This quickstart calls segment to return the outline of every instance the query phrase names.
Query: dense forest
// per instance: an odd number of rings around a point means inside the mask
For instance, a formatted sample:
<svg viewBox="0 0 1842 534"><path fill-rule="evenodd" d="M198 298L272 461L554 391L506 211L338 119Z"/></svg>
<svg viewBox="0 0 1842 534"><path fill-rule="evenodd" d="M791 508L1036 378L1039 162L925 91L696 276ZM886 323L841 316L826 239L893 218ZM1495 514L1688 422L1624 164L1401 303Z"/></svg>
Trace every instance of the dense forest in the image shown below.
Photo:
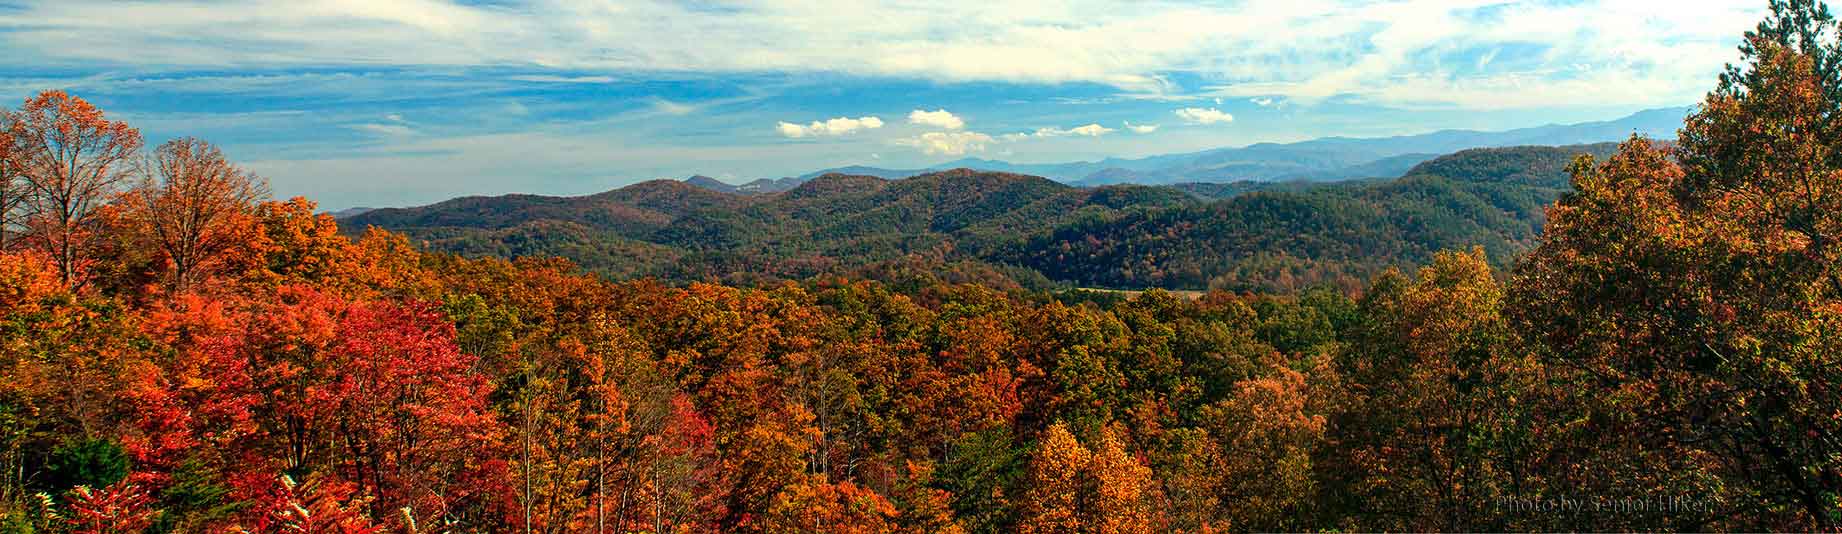
<svg viewBox="0 0 1842 534"><path fill-rule="evenodd" d="M897 181L833 175L757 201L671 183L644 184L588 199L510 197L380 214L418 232L343 229L306 199L271 200L264 184L205 141L181 138L146 150L139 132L72 94L48 90L5 112L0 137L0 527L6 533L251 532L953 532L1096 533L1347 530L1835 530L1842 520L1842 174L1842 44L1826 9L1791 0L1747 36L1742 55L1670 145L1637 138L1558 168L1541 149L1484 151L1432 161L1400 180L1297 191L1246 192L1214 203L1171 188L1074 189L1023 176L952 171ZM1068 280L1178 285L1260 273L1267 283L1331 282L1297 291L1252 291L1237 280L1191 299L1157 290L1105 298L1032 290L987 257ZM555 251L602 255L594 272L563 258L490 256ZM754 274L742 285L675 281L730 272ZM866 276L839 276L827 262L861 257ZM481 221L507 213L488 202L553 216ZM687 272L651 278L655 264ZM467 255L425 247L444 240Z"/></svg>
<svg viewBox="0 0 1842 534"><path fill-rule="evenodd" d="M342 221L354 236L373 225L406 235L423 247L475 257L537 255L566 257L589 269L619 278L649 276L672 281L706 281L752 285L826 274L865 278L891 271L938 270L950 264L967 279L1005 279L1032 290L1071 286L1291 291L1329 283L1353 291L1382 270L1423 265L1439 250L1481 244L1498 266L1532 247L1546 207L1566 189L1567 166L1577 155L1609 156L1615 144L1560 147L1521 147L1469 150L1423 163L1399 179L1338 182L1248 182L1078 188L1037 177L960 169L898 179L836 174L820 175L786 192L746 195L662 179L585 197L506 196L461 198L425 207L369 211Z"/></svg>

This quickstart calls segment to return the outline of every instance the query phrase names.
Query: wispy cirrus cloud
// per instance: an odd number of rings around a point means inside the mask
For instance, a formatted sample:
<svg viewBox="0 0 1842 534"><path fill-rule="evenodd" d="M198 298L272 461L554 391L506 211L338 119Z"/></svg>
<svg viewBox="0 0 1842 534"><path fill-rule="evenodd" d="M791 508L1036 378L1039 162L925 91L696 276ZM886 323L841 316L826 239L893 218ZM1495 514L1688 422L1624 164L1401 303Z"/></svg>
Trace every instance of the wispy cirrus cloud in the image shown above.
<svg viewBox="0 0 1842 534"><path fill-rule="evenodd" d="M1344 95L1376 102L1485 108L1559 104L1578 81L1635 81L1644 91L1620 91L1609 96L1638 105L1696 97L1701 82L1729 58L1738 34L1756 20L1763 4L1750 0L1682 2L1662 10L1653 5L1615 0L1560 3L1487 0L1309 0L1281 3L1240 3L984 2L953 0L916 5L896 2L816 3L771 0L708 9L700 4L663 1L524 0L485 4L444 0L286 0L210 1L27 0L0 15L0 38L15 61L40 65L145 68L225 68L319 66L529 67L573 72L517 76L533 83L606 83L617 73L837 72L851 75L913 77L949 82L1098 83L1140 95L1247 94L1250 86L1306 104ZM1427 83L1479 87L1449 98L1415 91ZM1176 74L1210 80L1207 88L1185 86ZM1502 99L1474 98L1489 91Z"/></svg>
<svg viewBox="0 0 1842 534"><path fill-rule="evenodd" d="M1125 4L1099 0L998 2L869 0L863 2L603 0L0 0L0 96L13 101L48 87L70 89L141 128L151 138L195 134L225 145L239 159L263 162L279 193L312 195L354 205L381 188L437 193L572 192L575 186L704 173L771 177L874 160L891 167L935 165L939 157L991 152L1014 160L1042 162L1140 155L1331 135L1391 135L1443 128L1501 129L1550 122L1606 119L1648 107L1686 105L1701 96L1764 6L1756 0L1696 0L1669 6L1618 0L1302 0L1286 3L1173 1ZM503 165L462 150L527 161ZM1232 116L1240 127L1174 127L1178 124L1227 124ZM329 172L353 173L348 181L328 179Z"/></svg>

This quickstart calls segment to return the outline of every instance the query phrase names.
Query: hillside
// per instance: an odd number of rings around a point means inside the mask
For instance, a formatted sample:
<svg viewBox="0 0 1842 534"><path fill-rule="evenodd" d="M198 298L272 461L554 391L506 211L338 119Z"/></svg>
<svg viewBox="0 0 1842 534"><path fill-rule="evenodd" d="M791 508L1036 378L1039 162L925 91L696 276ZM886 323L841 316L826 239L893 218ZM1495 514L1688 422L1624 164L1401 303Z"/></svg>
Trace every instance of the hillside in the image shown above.
<svg viewBox="0 0 1842 534"><path fill-rule="evenodd" d="M1584 153L1601 160L1614 153L1618 145L1613 142L1562 147L1527 146L1498 149L1471 149L1433 159L1417 165L1408 171L1407 175L1434 175L1475 182L1496 182L1552 188L1568 188L1567 167L1575 156Z"/></svg>
<svg viewBox="0 0 1842 534"><path fill-rule="evenodd" d="M1109 287L1296 289L1325 282L1353 288L1384 270L1423 263L1439 250L1481 245L1498 264L1531 248L1545 219L1545 210L1567 187L1565 168L1578 154L1604 158L1616 149L1615 143L1592 145L1474 149L1432 159L1395 180L1345 182L1331 185L1242 183L1230 184L1184 184L1181 188L1199 196L1226 198L1212 203L1139 213L1117 219L1080 221L1037 236L1007 260L1037 270L1052 279Z"/></svg>
<svg viewBox="0 0 1842 534"><path fill-rule="evenodd" d="M344 220L348 232L372 225L407 234L432 249L477 256L559 255L616 278L652 276L670 280L758 281L890 269L891 264L921 264L906 271L970 265L1008 272L1007 276L1099 287L1285 289L1326 283L1352 288L1383 270L1423 263L1437 250L1480 244L1497 263L1527 250L1545 218L1544 209L1566 186L1564 168L1578 154L1608 155L1614 144L1474 149L1430 159L1397 178L1322 183L1309 181L1196 183L1162 186L1120 185L1084 189L1029 175L956 169L897 179L837 173L807 178L785 192L748 195L720 192L683 182L653 181L584 197L501 196L463 198L417 208L375 210Z"/></svg>

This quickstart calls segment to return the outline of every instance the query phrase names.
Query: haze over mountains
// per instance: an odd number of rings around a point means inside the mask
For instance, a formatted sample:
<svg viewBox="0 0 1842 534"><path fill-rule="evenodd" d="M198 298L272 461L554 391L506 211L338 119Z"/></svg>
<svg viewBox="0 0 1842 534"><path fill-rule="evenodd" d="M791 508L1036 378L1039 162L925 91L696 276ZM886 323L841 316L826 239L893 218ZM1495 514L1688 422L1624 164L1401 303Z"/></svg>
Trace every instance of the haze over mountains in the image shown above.
<svg viewBox="0 0 1842 534"><path fill-rule="evenodd" d="M1241 181L1329 181L1357 178L1398 176L1417 165L1441 155L1471 148L1522 146L1556 146L1620 141L1634 134L1663 139L1672 138L1691 108L1675 107L1646 110L1619 119L1571 124L1557 124L1501 131L1445 130L1422 134L1377 138L1330 137L1292 143L1261 143L1248 146L1134 158L1108 158L1097 161L1034 164L977 158L965 158L922 169L894 169L864 166L830 168L792 177L757 180L739 185L730 184L699 175L687 180L694 185L720 191L747 194L786 191L812 178L833 173L896 179L925 173L961 168L1039 176L1074 185L1214 183Z"/></svg>

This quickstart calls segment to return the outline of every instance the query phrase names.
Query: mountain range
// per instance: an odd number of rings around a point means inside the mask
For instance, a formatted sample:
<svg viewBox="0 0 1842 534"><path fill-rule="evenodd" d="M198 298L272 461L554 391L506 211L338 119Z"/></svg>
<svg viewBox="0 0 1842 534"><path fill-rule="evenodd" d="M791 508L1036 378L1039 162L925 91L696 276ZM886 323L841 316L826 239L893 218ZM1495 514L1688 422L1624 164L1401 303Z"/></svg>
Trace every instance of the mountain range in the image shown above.
<svg viewBox="0 0 1842 534"><path fill-rule="evenodd" d="M1620 141L1634 134L1671 140L1692 108L1674 107L1642 111L1615 120L1550 125L1501 131L1445 130L1422 134L1375 138L1328 137L1293 143L1262 143L1241 147L1134 158L1108 158L1097 161L1034 164L975 158L965 158L922 169L892 169L864 166L831 168L779 179L762 179L735 186L702 175L688 180L693 185L730 193L753 194L785 191L813 178L832 173L893 179L959 168L1040 176L1072 185L1222 183L1241 181L1331 181L1356 178L1399 176L1419 164L1444 154L1472 148L1523 146L1558 146Z"/></svg>
<svg viewBox="0 0 1842 534"><path fill-rule="evenodd" d="M715 280L744 284L836 273L890 280L922 275L1040 287L1060 284L1128 289L1147 288L1289 290L1322 283L1354 288L1384 269L1424 263L1436 250L1481 245L1493 261L1505 262L1529 247L1545 219L1545 207L1569 188L1564 170L1577 154L1606 155L1631 134L1671 138L1688 110L1673 108L1642 112L1616 120L1491 132L1454 130L1387 138L1331 138L1137 158L1054 164L1020 164L975 158L948 162L949 169L891 169L855 166L737 185L703 176L680 180L655 180L583 197L516 195L459 198L423 207L352 211L340 218L349 232L376 226L406 234L429 248L473 256L561 256L615 278L650 276L673 281Z"/></svg>
<svg viewBox="0 0 1842 534"><path fill-rule="evenodd" d="M1615 144L1471 149L1423 162L1394 178L1335 181L1248 181L1149 186L1132 184L1079 187L1036 176L963 168L892 179L872 175L828 173L778 193L723 192L676 180L655 180L580 198L521 195L461 198L423 207L373 210L342 220L341 227L356 233L372 225L405 234L428 248L472 256L562 256L614 278L653 277L673 281L717 280L739 285L834 274L898 281L917 277L1034 287L1069 285L1131 289L1150 287L1285 290L1326 283L1353 289L1384 269L1423 264L1438 250L1481 245L1494 261L1505 262L1533 244L1549 204L1568 188L1565 167L1579 154L1606 156Z"/></svg>

